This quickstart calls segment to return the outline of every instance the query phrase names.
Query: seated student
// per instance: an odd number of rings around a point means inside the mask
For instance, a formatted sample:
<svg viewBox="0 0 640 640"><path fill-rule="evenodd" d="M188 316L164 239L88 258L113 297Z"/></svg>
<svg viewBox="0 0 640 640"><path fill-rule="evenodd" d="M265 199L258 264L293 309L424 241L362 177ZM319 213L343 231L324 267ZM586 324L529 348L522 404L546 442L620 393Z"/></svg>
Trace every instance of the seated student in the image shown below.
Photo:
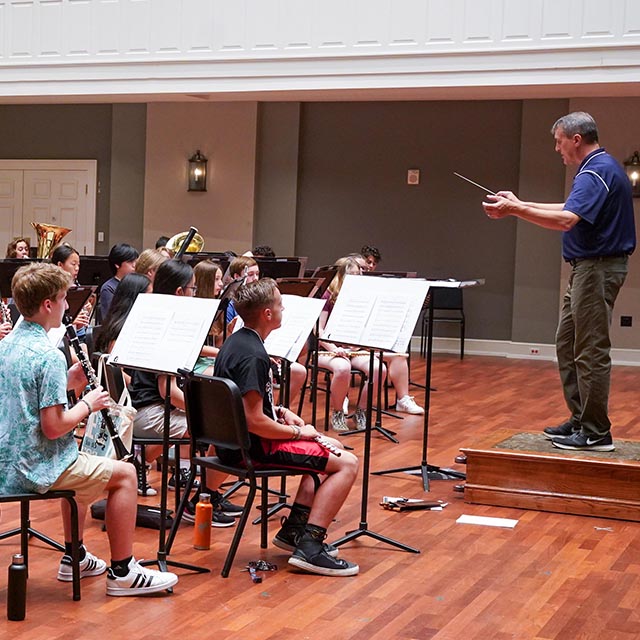
<svg viewBox="0 0 640 640"><path fill-rule="evenodd" d="M135 248L125 243L113 245L110 251L108 258L114 276L103 284L100 290L99 301L99 321L106 317L108 311L116 289L119 283L126 274L131 273L135 270L136 262L139 254Z"/></svg>
<svg viewBox="0 0 640 640"><path fill-rule="evenodd" d="M151 282L147 276L137 273L130 273L123 277L116 291L107 315L102 324L95 329L94 350L99 353L110 353L139 294L151 292ZM139 472L138 477L138 494L148 496L157 495L157 491L146 482L146 478ZM124 372L125 382L129 383L129 376Z"/></svg>
<svg viewBox="0 0 640 640"><path fill-rule="evenodd" d="M240 256L232 260L229 266L229 274L234 281L244 277L244 284L246 285L259 279L260 275L259 267L257 263L252 257ZM304 366L297 362L291 362L289 370L289 387L290 391L289 404L293 404L297 398L306 378L306 370ZM226 311L227 331L227 335L240 327L242 323L242 318L238 316L232 299L229 304ZM274 367L278 368L279 364L278 359L273 360Z"/></svg>
<svg viewBox="0 0 640 640"><path fill-rule="evenodd" d="M228 270L228 274L232 281L238 280L244 277L244 284L248 284L255 281L260 277L258 264L252 257L246 256L239 256L230 261ZM233 300L231 300L226 311L226 320L228 327L233 319L237 317Z"/></svg>
<svg viewBox="0 0 640 640"><path fill-rule="evenodd" d="M19 237L21 238L16 238L7 245L6 258L11 258L28 259L30 256L30 239L25 237Z"/></svg>
<svg viewBox="0 0 640 640"><path fill-rule="evenodd" d="M168 253L166 253L156 249L145 249L139 256L136 262L135 272L147 276L153 284L156 271L161 264L169 258Z"/></svg>
<svg viewBox="0 0 640 640"><path fill-rule="evenodd" d="M381 261L381 255L379 250L375 246L364 245L362 248L360 253L364 259L366 263L366 269L369 271L375 271L378 265Z"/></svg>
<svg viewBox="0 0 640 640"><path fill-rule="evenodd" d="M369 369L369 355L351 355L350 351L327 342L320 342L325 353L320 355L318 361L319 366L331 370L333 374L331 382L330 401L332 407L331 424L335 431L348 431L344 409L345 399L349 390L351 368L357 369L368 375ZM408 395L409 387L409 375L407 361L405 355L386 352L383 355L383 382L388 371L389 380L393 383L397 394L396 411L414 414L424 414L424 409L416 404L413 396ZM362 275L362 268L356 257L348 256L335 261L338 269L334 278L322 297L327 301L320 317L321 331L325 327L343 284L346 275ZM366 428L366 408L367 391L365 386L354 415L356 428L362 430ZM374 369L374 397L377 397L378 370L379 364L376 358Z"/></svg>
<svg viewBox="0 0 640 640"><path fill-rule="evenodd" d="M51 256L51 263L58 266L71 275L74 284L76 284L80 266L80 255L72 246L67 243L62 243L55 248ZM83 343L86 333L86 328L90 322L92 310L95 303L95 297L93 294L73 321L73 325L76 329L78 337Z"/></svg>
<svg viewBox="0 0 640 640"><path fill-rule="evenodd" d="M283 466L299 469L306 469L325 474L325 478L315 494L313 479L306 475L302 477L290 514L275 537L274 545L293 551L288 564L312 573L333 576L348 576L358 574L358 565L337 558L337 548L324 544L327 528L344 502L357 475L358 460L351 452L343 451L339 457L329 451L313 440L319 435L315 428L286 408L274 409L271 364L263 344L270 332L280 326L283 308L281 295L274 280L266 278L241 287L236 294L237 309L244 321L244 326L225 341L216 360L216 375L233 380L238 386L242 397L247 424L251 439L251 455L258 464ZM237 452L218 448L218 454L223 461L233 464L239 462ZM333 440L332 444L342 449L341 444Z"/></svg>
<svg viewBox="0 0 640 640"><path fill-rule="evenodd" d="M253 256L264 257L276 257L275 253L271 246L267 245L259 245L254 248L251 252Z"/></svg>
<svg viewBox="0 0 640 640"><path fill-rule="evenodd" d="M78 423L93 412L108 407L109 394L100 388L90 391L73 408L66 408L68 387L80 394L87 382L79 363L66 370L65 356L49 342L46 331L60 326L67 307L66 294L72 283L69 275L58 267L47 263L32 263L17 271L12 282L13 297L25 320L0 345L0 443L0 494L31 492L44 493L50 490L74 490L78 504L81 541L87 505L108 492L106 519L112 560L107 576L107 596L129 596L162 591L175 585L179 579L172 573L155 571L140 566L132 556L132 546L136 515L135 467L128 463L79 452L73 432ZM58 580L72 581L70 512L67 502L61 501L66 549L58 570ZM106 563L91 554L82 543L80 555L81 578L103 574L107 569Z"/></svg>
<svg viewBox="0 0 640 640"><path fill-rule="evenodd" d="M134 422L134 436L148 438L158 438L158 445L146 445L146 459L150 463L162 453L161 439L164 432L164 420L166 385L166 376L138 370L133 370L131 378L130 393L133 405L137 410ZM157 271L153 286L153 293L181 296L193 296L196 287L193 270L188 264L172 259L161 264ZM172 408L169 427L171 438L189 437L186 416L184 410L184 397L175 377L171 377L170 394ZM221 527L231 526L235 523L234 516L242 514L242 508L235 505L224 499L219 490L209 490L213 509L212 526ZM186 470L181 469L179 473L174 473L169 482L169 488L173 490L178 482L182 487L187 484ZM218 487L227 477L223 474L211 474L209 487ZM184 517L188 521L194 521L195 503L189 503Z"/></svg>

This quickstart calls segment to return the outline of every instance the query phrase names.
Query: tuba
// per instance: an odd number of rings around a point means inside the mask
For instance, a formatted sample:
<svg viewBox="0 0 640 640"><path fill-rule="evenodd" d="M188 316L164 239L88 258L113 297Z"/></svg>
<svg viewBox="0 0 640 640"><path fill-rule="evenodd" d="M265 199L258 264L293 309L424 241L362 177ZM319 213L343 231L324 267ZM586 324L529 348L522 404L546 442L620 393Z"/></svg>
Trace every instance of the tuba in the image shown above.
<svg viewBox="0 0 640 640"><path fill-rule="evenodd" d="M45 223L30 222L37 234L37 258L50 258L53 248L72 230L70 229Z"/></svg>
<svg viewBox="0 0 640 640"><path fill-rule="evenodd" d="M197 253L202 251L204 247L204 240L195 227L191 227L189 231L179 233L171 237L168 241L165 248L175 256L182 247L186 240L191 236L190 240L187 246L183 248L181 254L188 253Z"/></svg>

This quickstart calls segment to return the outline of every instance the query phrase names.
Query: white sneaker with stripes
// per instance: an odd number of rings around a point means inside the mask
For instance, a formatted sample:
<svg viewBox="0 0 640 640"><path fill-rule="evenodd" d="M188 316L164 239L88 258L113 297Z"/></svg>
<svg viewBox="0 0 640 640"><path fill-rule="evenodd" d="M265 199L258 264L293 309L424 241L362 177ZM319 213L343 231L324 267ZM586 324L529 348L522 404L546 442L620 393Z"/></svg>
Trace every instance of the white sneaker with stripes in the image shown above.
<svg viewBox="0 0 640 640"><path fill-rule="evenodd" d="M121 577L114 574L110 567L107 574L107 588L106 592L108 596L135 596L153 593L165 590L174 586L178 581L178 576L170 572L163 572L147 568L142 566L132 557L128 567L129 571L126 576Z"/></svg>
<svg viewBox="0 0 640 640"><path fill-rule="evenodd" d="M85 549L86 553L85 558L80 563L80 578L95 576L103 574L107 568L106 562L96 557ZM70 555L64 555L61 560L59 567L57 579L66 582L70 582L73 580L72 559Z"/></svg>

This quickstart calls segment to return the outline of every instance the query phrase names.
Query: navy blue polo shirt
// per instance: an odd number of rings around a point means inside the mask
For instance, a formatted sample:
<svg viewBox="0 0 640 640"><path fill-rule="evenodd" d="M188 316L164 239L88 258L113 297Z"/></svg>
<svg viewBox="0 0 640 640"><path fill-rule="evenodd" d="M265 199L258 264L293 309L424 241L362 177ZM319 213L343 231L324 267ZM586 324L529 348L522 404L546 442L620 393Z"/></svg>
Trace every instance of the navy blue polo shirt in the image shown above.
<svg viewBox="0 0 640 640"><path fill-rule="evenodd" d="M632 253L636 245L634 214L630 182L620 164L601 147L588 155L580 165L574 179L572 189L563 209L574 213L580 217L579 222L570 230L563 233L563 258L568 261L573 259L623 255Z"/></svg>

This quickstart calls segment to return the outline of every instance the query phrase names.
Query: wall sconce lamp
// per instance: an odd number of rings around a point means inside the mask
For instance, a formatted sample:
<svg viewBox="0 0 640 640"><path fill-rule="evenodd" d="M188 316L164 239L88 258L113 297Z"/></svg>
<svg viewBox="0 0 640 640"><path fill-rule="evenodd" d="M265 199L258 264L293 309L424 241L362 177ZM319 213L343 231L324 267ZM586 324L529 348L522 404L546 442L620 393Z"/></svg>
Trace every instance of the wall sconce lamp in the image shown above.
<svg viewBox="0 0 640 640"><path fill-rule="evenodd" d="M207 169L207 158L201 154L200 150L197 150L195 154L188 160L188 191L196 191L203 192L207 191L206 187Z"/></svg>
<svg viewBox="0 0 640 640"><path fill-rule="evenodd" d="M631 157L624 162L624 168L632 186L632 193L633 197L640 197L640 156L638 151L635 151Z"/></svg>

